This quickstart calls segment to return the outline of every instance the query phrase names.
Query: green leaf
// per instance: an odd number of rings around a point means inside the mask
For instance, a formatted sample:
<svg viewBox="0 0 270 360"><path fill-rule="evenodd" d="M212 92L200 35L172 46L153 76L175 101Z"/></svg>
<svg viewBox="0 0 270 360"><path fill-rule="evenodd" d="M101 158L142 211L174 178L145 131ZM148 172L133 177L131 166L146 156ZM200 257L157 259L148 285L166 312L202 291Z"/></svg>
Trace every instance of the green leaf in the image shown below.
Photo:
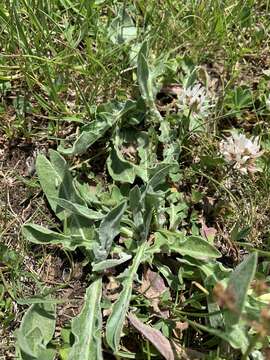
<svg viewBox="0 0 270 360"><path fill-rule="evenodd" d="M166 209L167 214L168 212L169 217L170 227L169 225L170 230L176 230L179 225L187 216L188 208L187 204L183 203L181 203L177 205L175 205L171 203L170 207Z"/></svg>
<svg viewBox="0 0 270 360"><path fill-rule="evenodd" d="M126 209L126 200L119 205L110 211L104 218L101 223L99 227L99 241L100 245L95 251L95 255L98 260L105 260L107 257L110 251L112 243L115 237L119 234L120 230L120 222L123 215Z"/></svg>
<svg viewBox="0 0 270 360"><path fill-rule="evenodd" d="M21 259L20 254L15 251L11 249L6 245L2 243L0 243L0 263L4 265L14 269L14 268L18 267L19 264Z"/></svg>
<svg viewBox="0 0 270 360"><path fill-rule="evenodd" d="M55 203L66 210L70 211L71 213L79 215L86 218L90 220L100 220L104 218L103 214L96 211L92 210L85 206L77 204L67 200L58 198L51 198Z"/></svg>
<svg viewBox="0 0 270 360"><path fill-rule="evenodd" d="M44 155L40 154L37 156L36 167L38 176L42 189L44 192L52 209L60 220L64 220L65 216L65 211L52 199L57 198L62 198L83 205L85 204L81 198L76 191L73 185L73 180L68 168L68 166L64 158L57 152L53 150L50 150L50 162Z"/></svg>
<svg viewBox="0 0 270 360"><path fill-rule="evenodd" d="M121 255L123 256L118 259L112 259L101 261L97 263L92 264L92 271L94 272L98 272L103 271L110 268L117 266L131 259L132 257L131 255L124 253Z"/></svg>
<svg viewBox="0 0 270 360"><path fill-rule="evenodd" d="M97 195L98 193L97 187L92 187L87 183L81 183L75 179L74 178L74 183L73 181L75 187L78 191L80 195L88 205L97 204L99 205L100 204L100 200L99 200Z"/></svg>
<svg viewBox="0 0 270 360"><path fill-rule="evenodd" d="M199 236L191 236L187 237L183 234L179 232L173 231L161 230L155 233L155 241L153 245L148 249L147 255L152 255L156 253L178 253L183 256L187 255L194 258L198 259L202 259L217 258L221 256L220 252L213 246L207 241L203 238Z"/></svg>
<svg viewBox="0 0 270 360"><path fill-rule="evenodd" d="M118 13L116 18L112 21L108 30L109 35L111 40L114 44L118 44L127 43L131 41L137 37L137 29L132 19L123 7L122 8Z"/></svg>
<svg viewBox="0 0 270 360"><path fill-rule="evenodd" d="M98 113L97 118L83 128L81 133L74 143L72 147L66 148L61 145L58 147L58 151L66 155L78 155L84 153L92 145L105 134L106 131L116 124L119 119L129 111L134 108L136 103L133 101L129 100L124 103L116 104L115 106L112 104L108 104L107 106L103 106L104 110L102 113L101 109Z"/></svg>
<svg viewBox="0 0 270 360"><path fill-rule="evenodd" d="M207 241L203 238L199 236L189 236L183 243L177 242L176 242L172 248L172 251L178 252L182 254L182 255L186 255L197 258L198 259L217 258L221 257L221 255L219 251Z"/></svg>
<svg viewBox="0 0 270 360"><path fill-rule="evenodd" d="M74 204L72 214L68 214L66 210L59 206L59 201L62 201L62 205L69 206L69 211L72 207L71 203L81 206L86 206L85 200L83 200L74 186L74 182L65 159L56 151L50 149L50 161L43 155L38 155L37 162L37 170L40 182L43 190L53 211L55 212L59 219L67 223L67 232L71 240L69 244L65 241L64 245L68 248L73 249L79 246L86 246L89 250L92 246L90 239L89 232L93 235L89 220L86 224L86 219L78 214L78 208L76 211ZM69 203L63 201L69 201Z"/></svg>
<svg viewBox="0 0 270 360"><path fill-rule="evenodd" d="M145 182L149 181L150 174L149 169L155 165L156 161L156 155L152 148L149 138L148 134L145 132L137 130L133 128L126 128L118 129L117 133L113 140L114 146L118 156L122 161L127 161L130 167L134 169L134 173L138 176ZM127 149L129 152L129 148L133 149L134 155L134 162L128 161L123 157L121 152Z"/></svg>
<svg viewBox="0 0 270 360"><path fill-rule="evenodd" d="M229 91L225 98L225 106L227 105L228 108L237 115L240 115L242 110L249 107L253 106L253 102L252 95L250 89L243 87L239 86L241 87L235 87L233 90Z"/></svg>
<svg viewBox="0 0 270 360"><path fill-rule="evenodd" d="M134 277L143 258L144 253L147 246L147 242L143 242L138 248L132 264L129 268L127 275L122 284L123 288L118 298L114 304L113 303L112 311L108 319L106 327L106 339L109 346L116 352L118 351L122 331L126 315L129 308L129 305L132 292L132 286Z"/></svg>
<svg viewBox="0 0 270 360"><path fill-rule="evenodd" d="M55 330L56 316L56 309L54 304L35 304L30 306L23 317L19 330L16 333L16 347L17 351L20 355L20 359L25 360L52 360L55 356L55 351L46 347L52 339Z"/></svg>
<svg viewBox="0 0 270 360"><path fill-rule="evenodd" d="M129 194L129 207L131 210L133 214L133 221L138 232L139 233L143 231L144 231L144 223L143 214L144 202L142 198L141 192L137 184L136 186L132 188Z"/></svg>
<svg viewBox="0 0 270 360"><path fill-rule="evenodd" d="M75 341L70 351L68 360L103 360L102 351L102 337L101 333L102 327L102 322L101 309L100 305L102 292L102 278L98 278L89 286L86 292L83 308L78 316L72 320L71 327L72 332L75 338Z"/></svg>
<svg viewBox="0 0 270 360"><path fill-rule="evenodd" d="M102 137L109 128L113 125L116 120L109 117L99 118L93 121L88 125L83 128L81 133L74 143L72 147L66 148L62 145L59 145L57 150L63 154L71 156L72 155L78 155L82 154L87 151L88 147L94 144L98 139Z"/></svg>
<svg viewBox="0 0 270 360"><path fill-rule="evenodd" d="M110 154L107 160L107 163L108 171L113 180L122 182L123 183L133 183L135 179L136 174L135 173L135 168L133 164L125 160L117 148L113 147L110 152Z"/></svg>
<svg viewBox="0 0 270 360"><path fill-rule="evenodd" d="M171 167L171 165L160 163L159 165L152 169L150 179L147 185L146 192L156 190L157 187L164 182L166 177L168 174Z"/></svg>
<svg viewBox="0 0 270 360"><path fill-rule="evenodd" d="M227 341L234 349L241 349L243 353L247 350L249 342L249 340L247 336L247 334L244 328L238 324L234 325L230 330L231 331L224 331L206 326L201 324L190 321L187 321L196 327L213 335L218 337L223 340Z"/></svg>
<svg viewBox="0 0 270 360"><path fill-rule="evenodd" d="M107 160L107 165L109 173L115 181L134 183L135 177L138 176L146 183L150 182L151 178L160 170L167 167L170 168L170 165L161 163L157 164L156 156L150 143L149 137L146 133L135 130L131 128L127 128L118 132L113 141L114 145ZM121 152L130 146L137 155L136 158L138 165L125 159Z"/></svg>
<svg viewBox="0 0 270 360"><path fill-rule="evenodd" d="M148 45L146 40L142 45L139 52L138 56L137 65L137 76L139 84L140 91L143 98L146 102L148 105L154 103L153 85L151 73L149 67L147 60L148 52Z"/></svg>
<svg viewBox="0 0 270 360"><path fill-rule="evenodd" d="M250 284L254 277L257 265L257 254L258 253L254 252L247 257L244 261L237 266L230 276L227 289L233 295L234 299L234 311L228 311L224 314L226 327L230 327L238 323L242 313L244 309L248 291Z"/></svg>
<svg viewBox="0 0 270 360"><path fill-rule="evenodd" d="M90 239L86 240L78 235L69 235L69 236L55 232L51 230L47 229L42 226L34 224L27 224L22 227L22 232L25 238L29 241L36 244L51 244L62 245L66 248L72 250L76 249L79 246L83 246L88 249L92 249L93 245Z"/></svg>

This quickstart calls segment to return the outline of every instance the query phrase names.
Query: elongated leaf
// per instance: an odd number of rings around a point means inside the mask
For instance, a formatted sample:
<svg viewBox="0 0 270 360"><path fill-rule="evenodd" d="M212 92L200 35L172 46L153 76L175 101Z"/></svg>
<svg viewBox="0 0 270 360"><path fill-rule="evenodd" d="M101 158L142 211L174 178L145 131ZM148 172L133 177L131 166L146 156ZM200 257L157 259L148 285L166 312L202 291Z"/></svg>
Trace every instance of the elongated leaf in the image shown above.
<svg viewBox="0 0 270 360"><path fill-rule="evenodd" d="M216 248L203 238L199 236L190 236L182 243L176 242L174 246L172 247L172 251L178 252L182 254L182 255L186 255L197 258L198 259L217 258L221 257L221 254Z"/></svg>
<svg viewBox="0 0 270 360"><path fill-rule="evenodd" d="M99 119L93 121L87 126L83 128L81 133L74 143L72 147L66 148L62 145L58 146L57 150L63 154L71 156L72 155L78 155L83 153L100 138L104 135L107 130L113 125L113 119L107 118Z"/></svg>
<svg viewBox="0 0 270 360"><path fill-rule="evenodd" d="M162 73L156 66L156 71L152 71L148 63L147 56L148 58L148 44L145 40L142 45L138 54L137 63L137 76L141 95L150 111L151 118L158 120L160 123L164 120L160 114L156 106L155 101L155 94L156 92L154 80L156 77Z"/></svg>
<svg viewBox="0 0 270 360"><path fill-rule="evenodd" d="M99 240L100 244L99 248L95 252L96 258L99 260L105 260L107 257L110 251L112 243L115 237L119 234L120 230L120 222L126 208L126 202L122 202L122 203L113 209L105 216L100 225L99 230Z"/></svg>
<svg viewBox="0 0 270 360"><path fill-rule="evenodd" d="M136 38L137 36L137 29L132 19L123 7L118 13L116 18L113 19L109 27L108 32L109 35L111 40L114 44L118 44L127 43Z"/></svg>
<svg viewBox="0 0 270 360"><path fill-rule="evenodd" d="M151 74L147 60L148 52L148 46L146 40L142 45L138 55L137 66L137 76L139 84L141 94L144 99L148 104L148 105L154 102L153 86Z"/></svg>
<svg viewBox="0 0 270 360"><path fill-rule="evenodd" d="M107 322L106 329L106 339L110 347L116 352L117 352L119 345L124 322L129 306L132 290L133 279L143 258L143 255L147 245L145 241L138 248L137 252L132 264L128 270L127 276L123 282L123 289L115 303L114 303L112 308L112 312Z"/></svg>
<svg viewBox="0 0 270 360"><path fill-rule="evenodd" d="M79 215L86 218L90 220L100 220L104 218L104 215L96 211L92 210L85 206L77 204L67 200L58 198L51 198L54 202L63 208L70 211L71 213Z"/></svg>
<svg viewBox="0 0 270 360"><path fill-rule="evenodd" d="M159 164L159 166L158 166L152 170L152 174L150 179L147 185L147 191L151 190L155 190L158 186L164 182L166 177L168 174L171 167L170 165L166 164Z"/></svg>
<svg viewBox="0 0 270 360"><path fill-rule="evenodd" d="M86 224L85 217L80 216L77 211L72 211L71 214L67 214L67 211L61 207L55 199L63 199L75 204L87 207L86 203L81 197L74 186L73 180L67 164L65 160L58 152L51 150L50 153L50 161L43 155L38 155L37 162L37 170L40 182L43 190L53 211L54 211L60 220L67 220L67 234L72 238L69 246L66 242L64 246L74 249L76 247L80 245L89 248L93 246L89 241L89 229L91 224Z"/></svg>
<svg viewBox="0 0 270 360"><path fill-rule="evenodd" d="M231 327L229 331L224 331L206 326L198 323L194 323L190 321L187 321L192 324L193 324L198 328L220 338L221 339L226 341L235 349L241 349L243 354L246 350L247 350L249 342L248 336L245 327L244 327L239 324L237 324Z"/></svg>
<svg viewBox="0 0 270 360"><path fill-rule="evenodd" d="M160 353L166 360L174 360L174 354L171 345L169 341L159 330L155 329L150 326L143 323L134 315L133 314L129 314L128 318L133 327L141 333L145 338L151 342Z"/></svg>
<svg viewBox="0 0 270 360"><path fill-rule="evenodd" d="M129 206L133 214L133 220L135 225L138 232L139 233L143 231L144 231L144 221L142 211L143 213L144 202L142 198L141 192L137 184L135 187L133 187L129 194Z"/></svg>
<svg viewBox="0 0 270 360"><path fill-rule="evenodd" d="M177 205L171 204L170 203L170 208L166 209L166 211L169 215L170 219L170 230L176 230L178 226L181 222L183 219L187 217L188 210L188 206L184 203L182 203Z"/></svg>
<svg viewBox="0 0 270 360"><path fill-rule="evenodd" d="M23 360L54 360L56 353L54 349L46 348L39 344L39 342L42 343L42 334L39 328L36 328L25 337L21 332L17 332L16 336L17 340L16 359ZM33 353L33 349L29 346L29 342L35 348Z"/></svg>
<svg viewBox="0 0 270 360"><path fill-rule="evenodd" d="M151 256L155 253L168 253L175 252L180 254L184 256L185 255L198 259L217 258L221 256L220 252L212 245L200 236L193 236L185 237L182 233L170 231L163 230L155 233L155 242L153 246L149 249L146 255L150 255Z"/></svg>
<svg viewBox="0 0 270 360"><path fill-rule="evenodd" d="M113 141L117 155L120 160L124 161L126 165L133 169L134 173L141 178L144 182L148 182L150 177L150 171L149 169L154 167L156 163L156 156L155 152L151 147L150 140L148 134L142 131L136 130L133 128L124 128L118 130L117 134L114 138ZM140 162L135 164L132 162L124 159L121 152L116 149L123 149L123 151L127 150L127 152L131 151L137 154L136 158Z"/></svg>
<svg viewBox="0 0 270 360"><path fill-rule="evenodd" d="M52 199L57 198L61 198L75 202L84 206L84 202L81 198L77 193L73 185L73 180L68 168L67 164L64 158L57 152L53 150L50 150L50 162L44 155L40 154L37 157L36 166L37 172L42 189L44 192L52 209L60 220L63 220L65 217L65 211Z"/></svg>
<svg viewBox="0 0 270 360"><path fill-rule="evenodd" d="M16 346L18 352L22 360L52 360L56 353L51 349L47 349L47 345L51 340L54 334L56 321L55 318L55 304L46 304L35 304L30 306L23 318L19 329L16 334L17 341Z"/></svg>
<svg viewBox="0 0 270 360"><path fill-rule="evenodd" d="M71 148L64 148L61 144L58 148L58 151L66 155L78 155L83 153L92 145L105 134L106 131L110 128L124 115L129 111L134 108L136 103L133 101L129 100L122 104L117 104L120 106L108 106L107 112L100 112L95 120L88 125L83 128L81 133Z"/></svg>
<svg viewBox="0 0 270 360"><path fill-rule="evenodd" d="M75 342L72 347L69 354L68 360L102 360L102 336L101 338L102 322L101 309L100 305L102 292L102 279L98 278L89 286L86 292L84 304L80 314L72 320L71 329L75 338Z"/></svg>
<svg viewBox="0 0 270 360"><path fill-rule="evenodd" d="M29 241L36 244L51 244L62 245L66 248L72 250L79 246L83 246L88 249L92 249L93 245L92 244L91 239L86 240L79 235L73 235L67 236L53 231L45 228L39 225L33 224L27 224L22 227L22 232L25 238Z"/></svg>
<svg viewBox="0 0 270 360"><path fill-rule="evenodd" d="M234 304L235 308L234 311L228 311L224 314L225 318L225 323L227 327L229 327L238 323L241 315L244 309L246 299L248 290L250 286L250 284L254 277L256 269L257 263L257 253L255 252L251 254L241 263L237 267L230 276L227 289L231 293L234 298Z"/></svg>
<svg viewBox="0 0 270 360"><path fill-rule="evenodd" d="M132 256L124 253L121 258L117 259L112 259L101 261L97 263L92 265L92 270L93 272L97 272L105 270L119 265L131 259Z"/></svg>
<svg viewBox="0 0 270 360"><path fill-rule="evenodd" d="M135 171L135 166L131 163L130 162L125 160L118 150L114 147L110 150L110 154L107 160L107 163L108 171L113 180L122 182L123 183L133 183L135 179L136 174Z"/></svg>

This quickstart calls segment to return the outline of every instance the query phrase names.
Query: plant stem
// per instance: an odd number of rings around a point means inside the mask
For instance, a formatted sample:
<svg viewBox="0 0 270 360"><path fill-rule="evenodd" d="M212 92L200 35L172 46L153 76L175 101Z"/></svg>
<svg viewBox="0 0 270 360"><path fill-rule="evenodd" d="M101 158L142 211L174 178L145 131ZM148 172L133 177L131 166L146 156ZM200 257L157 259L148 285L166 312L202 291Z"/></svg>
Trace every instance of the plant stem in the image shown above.
<svg viewBox="0 0 270 360"><path fill-rule="evenodd" d="M256 345L257 342L260 338L260 334L256 334L250 342L250 343L246 351L242 356L241 360L247 360L249 355L252 351Z"/></svg>

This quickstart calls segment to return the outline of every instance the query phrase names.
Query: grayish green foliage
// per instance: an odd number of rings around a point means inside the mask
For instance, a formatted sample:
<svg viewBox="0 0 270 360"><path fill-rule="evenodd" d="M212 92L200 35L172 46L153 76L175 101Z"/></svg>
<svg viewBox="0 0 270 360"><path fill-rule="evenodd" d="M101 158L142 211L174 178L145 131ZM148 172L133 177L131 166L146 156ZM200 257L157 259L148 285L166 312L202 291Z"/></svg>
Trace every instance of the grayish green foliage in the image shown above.
<svg viewBox="0 0 270 360"><path fill-rule="evenodd" d="M85 299L83 307L79 315L71 321L71 330L75 338L75 341L69 353L68 360L103 360L102 351L102 342L101 338L102 322L101 309L100 304L102 292L102 278L95 279L86 291Z"/></svg>
<svg viewBox="0 0 270 360"><path fill-rule="evenodd" d="M180 232L176 232L165 230L161 230L155 234L155 240L154 244L150 247L146 254L152 255L156 253L178 253L184 256L187 255L195 258L196 259L200 259L217 258L221 256L221 255L217 249L200 236L186 236Z"/></svg>
<svg viewBox="0 0 270 360"><path fill-rule="evenodd" d="M86 239L78 234L74 233L69 235L65 235L48 229L42 226L35 224L27 224L22 227L22 232L26 239L31 242L37 244L49 244L62 245L68 249L73 250L79 246L83 246L87 249L92 249L93 246L91 242L91 238ZM92 238L94 234L92 230Z"/></svg>
<svg viewBox="0 0 270 360"><path fill-rule="evenodd" d="M54 334L56 319L56 309L54 304L50 304L35 304L31 305L24 315L19 329L16 334L17 341L16 344L16 349L20 360L53 360L55 356L55 350L47 348L48 343L50 342Z"/></svg>
<svg viewBox="0 0 270 360"><path fill-rule="evenodd" d="M62 301L40 296L22 299L25 281L20 288L14 281L22 261L9 247L0 253L0 321L5 333L16 315L13 304L34 304L46 308L42 316L33 305L28 312L17 334L17 358L24 360L48 360L61 356L62 360L101 359L102 339L106 356L112 350L121 358L158 358L151 344L157 344L153 338L159 332L158 350L167 358L163 350L169 345L160 338L174 338L180 326L187 321L190 327L178 336L182 347L201 344L203 355L196 352L195 357L211 360L231 359L263 359L263 348L269 347L268 325L261 311L267 309L269 293L259 296L252 285L257 262L256 255L248 257L235 271L228 267L229 253L222 257L205 231L202 222L213 227L217 217L222 229L217 238L236 221L240 224L229 234L234 243L250 252L257 251L252 243L253 234L259 234L265 248L258 251L261 257L257 267L256 280L269 275L267 243L269 228L260 224L269 213L269 90L269 70L265 69L268 52L270 1L245 0L211 1L143 1L67 0L51 1L17 0L2 2L0 6L1 50L0 72L1 92L0 113L3 119L0 126L4 143L23 136L21 151L27 139L34 137L33 145L39 147L38 137L56 142L68 132L58 149L66 156L85 155L71 160L73 172L79 178L73 179L66 160L55 151L50 151L49 159L39 154L36 168L41 187L53 211L62 223L48 229L37 225L26 224L21 233L33 243L62 246L71 251L79 247L74 256L67 250L66 255L75 261L78 253L82 252L89 267L84 267L84 274L90 283L82 310L60 341L58 337L52 342L54 325L47 323L49 307ZM264 171L251 176L239 174L225 162L218 150L218 141L231 130L227 125L237 123L237 131L259 136L264 153L255 164ZM214 95L216 104L205 119L196 118L189 107L182 111L179 105L181 91L197 83L204 84L209 96ZM161 275L168 290L158 300L161 315L146 294L137 291L149 267ZM144 336L140 344L136 335L137 354L130 353L130 338L133 334L126 320L130 299L137 318L143 321L134 327ZM5 210L1 224L1 238L9 237L11 220L17 210L9 193L3 203ZM120 287L117 300L109 310L106 285L108 273L115 275ZM218 283L222 284L220 295L233 295L232 307L218 305L213 291ZM15 187L22 181L30 191L29 201L35 203L30 187L38 188L34 177L16 180ZM105 335L100 308L112 311ZM13 171L8 169L8 180L13 178ZM101 106L103 99L115 98ZM169 311L169 319L162 319L164 313ZM6 166L3 162L3 174L6 180ZM68 130L77 127L71 137ZM108 174L102 171L106 161ZM171 90L179 92L171 98ZM85 274L91 265L91 274ZM12 343L5 346L8 352ZM127 268L119 275L121 267ZM4 182L7 189L10 181ZM254 75L254 64L258 65ZM122 334L126 335L122 345Z"/></svg>
<svg viewBox="0 0 270 360"><path fill-rule="evenodd" d="M117 148L113 147L110 152L110 154L107 161L108 171L111 177L116 181L120 181L124 183L133 183L135 179L136 174L134 165L128 161L124 159L120 152Z"/></svg>
<svg viewBox="0 0 270 360"><path fill-rule="evenodd" d="M118 259L110 259L101 261L93 264L93 272L99 272L107 269L112 268L121 264L131 259L132 257L133 256L123 253L121 257Z"/></svg>
<svg viewBox="0 0 270 360"><path fill-rule="evenodd" d="M64 209L69 211L72 215L73 214L79 215L86 218L90 220L100 220L105 216L99 212L93 210L88 208L88 207L71 202L71 201L60 198L51 198L55 203Z"/></svg>
<svg viewBox="0 0 270 360"><path fill-rule="evenodd" d="M60 220L64 220L65 216L65 212L53 199L57 198L61 198L72 201L79 204L84 205L84 202L78 194L75 189L73 185L73 180L68 168L67 164L64 158L57 152L53 150L50 150L50 162L44 155L40 154L37 156L36 165L37 172L42 189L44 192L52 209Z"/></svg>
<svg viewBox="0 0 270 360"><path fill-rule="evenodd" d="M244 309L248 291L250 286L250 284L254 277L257 265L257 253L252 253L241 263L237 267L230 276L228 284L228 290L234 298L234 302L235 310L225 314L225 323L228 328L238 323L242 313Z"/></svg>
<svg viewBox="0 0 270 360"><path fill-rule="evenodd" d="M122 283L123 288L118 298L115 302L112 307L112 312L107 322L106 327L106 339L110 347L117 353L118 350L123 327L126 315L129 308L129 304L132 292L132 288L133 280L137 272L139 266L143 258L144 252L147 247L147 245L144 241L137 249L132 265L130 266L126 275Z"/></svg>
<svg viewBox="0 0 270 360"><path fill-rule="evenodd" d="M114 238L119 234L120 230L120 222L123 215L126 209L126 202L123 202L108 213L101 222L99 228L99 241L100 245L95 251L95 256L97 260L105 260L109 254Z"/></svg>
<svg viewBox="0 0 270 360"><path fill-rule="evenodd" d="M128 13L123 6L123 8L122 9L118 11L117 16L112 21L108 30L111 41L115 44L119 44L128 43L137 37L137 29L131 17Z"/></svg>
<svg viewBox="0 0 270 360"><path fill-rule="evenodd" d="M147 104L147 105L151 105L154 101L153 82L152 76L149 67L147 60L148 54L148 44L146 40L142 45L138 55L137 71L137 75L141 94L142 96L145 100Z"/></svg>
<svg viewBox="0 0 270 360"><path fill-rule="evenodd" d="M92 121L89 125L87 125L82 129L81 133L74 143L72 147L66 148L62 145L58 146L58 151L66 155L78 155L83 153L92 145L105 134L107 130L117 123L126 113L135 107L135 102L129 100L122 104L118 104L116 107L110 106L107 109L106 107L99 112L96 119Z"/></svg>

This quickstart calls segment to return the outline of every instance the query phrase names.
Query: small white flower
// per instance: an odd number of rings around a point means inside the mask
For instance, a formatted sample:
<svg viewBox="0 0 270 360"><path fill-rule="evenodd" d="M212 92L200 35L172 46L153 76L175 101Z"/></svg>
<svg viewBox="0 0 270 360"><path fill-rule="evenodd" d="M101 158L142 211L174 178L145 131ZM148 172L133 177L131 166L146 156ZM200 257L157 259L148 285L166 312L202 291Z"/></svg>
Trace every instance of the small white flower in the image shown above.
<svg viewBox="0 0 270 360"><path fill-rule="evenodd" d="M254 137L253 140L249 139L243 134L237 135L239 134L232 134L232 136L227 139L220 142L220 151L228 163L232 164L234 168L239 170L240 172L245 174L249 172L253 173L259 170L255 167L255 160L264 152L260 150L259 140L258 137Z"/></svg>
<svg viewBox="0 0 270 360"><path fill-rule="evenodd" d="M206 89L197 82L193 87L189 87L181 91L178 97L179 103L178 108L186 114L194 115L194 117L198 117L202 118L207 116L209 112L209 109L211 106L210 102L206 94Z"/></svg>

